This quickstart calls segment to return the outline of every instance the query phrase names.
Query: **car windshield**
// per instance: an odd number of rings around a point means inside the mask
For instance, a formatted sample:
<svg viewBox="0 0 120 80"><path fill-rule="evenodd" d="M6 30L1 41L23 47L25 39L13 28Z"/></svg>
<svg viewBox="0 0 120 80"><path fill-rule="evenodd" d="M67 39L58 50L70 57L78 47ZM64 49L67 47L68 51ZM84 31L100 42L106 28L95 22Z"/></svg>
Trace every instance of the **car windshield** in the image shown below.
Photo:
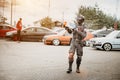
<svg viewBox="0 0 120 80"><path fill-rule="evenodd" d="M105 37L114 37L117 33L118 32L114 31L112 32Z"/></svg>
<svg viewBox="0 0 120 80"><path fill-rule="evenodd" d="M51 30L58 33L61 32L63 29L64 31L64 28L60 28L56 27Z"/></svg>
<svg viewBox="0 0 120 80"><path fill-rule="evenodd" d="M61 31L56 35L64 35L66 31L67 30L63 30Z"/></svg>

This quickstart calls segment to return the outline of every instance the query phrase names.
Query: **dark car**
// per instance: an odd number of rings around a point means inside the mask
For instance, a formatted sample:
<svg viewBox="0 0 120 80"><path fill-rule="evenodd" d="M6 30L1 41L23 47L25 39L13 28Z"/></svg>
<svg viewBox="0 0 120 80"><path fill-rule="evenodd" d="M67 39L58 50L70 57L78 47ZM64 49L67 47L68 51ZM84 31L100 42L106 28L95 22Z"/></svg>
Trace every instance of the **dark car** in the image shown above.
<svg viewBox="0 0 120 80"><path fill-rule="evenodd" d="M58 34L54 32L50 29L43 27L31 27L27 28L21 31L21 41L42 41L42 40L45 35ZM13 32L12 39L12 40L16 41L17 39L17 32L15 32L14 34Z"/></svg>
<svg viewBox="0 0 120 80"><path fill-rule="evenodd" d="M7 24L0 24L0 37L6 37L6 34L7 32L16 30L17 29Z"/></svg>

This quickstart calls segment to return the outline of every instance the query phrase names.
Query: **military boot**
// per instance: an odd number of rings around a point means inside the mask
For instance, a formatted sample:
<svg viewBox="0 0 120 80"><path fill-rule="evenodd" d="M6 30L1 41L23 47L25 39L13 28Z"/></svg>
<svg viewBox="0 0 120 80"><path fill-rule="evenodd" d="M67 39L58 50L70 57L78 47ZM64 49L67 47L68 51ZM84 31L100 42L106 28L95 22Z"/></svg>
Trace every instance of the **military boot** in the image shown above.
<svg viewBox="0 0 120 80"><path fill-rule="evenodd" d="M79 73L80 73L80 69L79 69L81 62L81 58L79 57L77 57L76 62L77 67L76 68L76 72Z"/></svg>
<svg viewBox="0 0 120 80"><path fill-rule="evenodd" d="M76 73L80 73L80 71L77 67L76 72Z"/></svg>
<svg viewBox="0 0 120 80"><path fill-rule="evenodd" d="M73 61L70 61L69 63L69 67L67 71L65 72L70 73L72 72L72 65Z"/></svg>

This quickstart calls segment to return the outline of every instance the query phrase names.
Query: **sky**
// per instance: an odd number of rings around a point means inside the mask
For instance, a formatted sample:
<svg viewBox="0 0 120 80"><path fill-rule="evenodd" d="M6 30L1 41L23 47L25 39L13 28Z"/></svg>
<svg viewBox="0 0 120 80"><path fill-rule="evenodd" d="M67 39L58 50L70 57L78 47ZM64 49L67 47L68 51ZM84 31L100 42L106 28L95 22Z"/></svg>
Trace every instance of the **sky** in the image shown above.
<svg viewBox="0 0 120 80"><path fill-rule="evenodd" d="M20 5L18 5L13 7L13 23L19 19L20 17L23 18L23 24L26 25L32 25L34 21L40 20L41 19L47 16L48 16L54 20L58 20L62 21L64 20L69 22L74 20L76 16L75 13L77 13L79 7L82 6L92 6L94 7L96 3L100 9L101 10L106 14L113 16L117 16L115 17L120 18L120 14L117 14L120 12L119 7L120 7L119 5L120 1L118 0L13 0L14 1L18 4ZM6 8L4 14L8 19L8 22L10 22L10 8ZM10 2L12 0L7 0Z"/></svg>

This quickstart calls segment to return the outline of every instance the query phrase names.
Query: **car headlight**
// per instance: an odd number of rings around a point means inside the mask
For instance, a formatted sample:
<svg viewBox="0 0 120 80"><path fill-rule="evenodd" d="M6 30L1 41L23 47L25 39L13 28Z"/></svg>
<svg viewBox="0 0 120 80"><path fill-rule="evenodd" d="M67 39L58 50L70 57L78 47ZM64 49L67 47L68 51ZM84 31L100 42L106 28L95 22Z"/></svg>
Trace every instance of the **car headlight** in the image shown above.
<svg viewBox="0 0 120 80"><path fill-rule="evenodd" d="M90 44L91 43L93 44L97 42L93 40L90 40Z"/></svg>
<svg viewBox="0 0 120 80"><path fill-rule="evenodd" d="M97 41L99 42L96 41L96 44L101 44L101 42Z"/></svg>
<svg viewBox="0 0 120 80"><path fill-rule="evenodd" d="M42 41L43 43L45 40L45 38L43 38Z"/></svg>
<svg viewBox="0 0 120 80"><path fill-rule="evenodd" d="M95 44L103 44L99 41L91 40L90 43Z"/></svg>
<svg viewBox="0 0 120 80"><path fill-rule="evenodd" d="M93 43L96 44L102 44L102 42L97 40L94 40Z"/></svg>
<svg viewBox="0 0 120 80"><path fill-rule="evenodd" d="M9 32L8 33L7 31L6 36L11 36L13 34Z"/></svg>

